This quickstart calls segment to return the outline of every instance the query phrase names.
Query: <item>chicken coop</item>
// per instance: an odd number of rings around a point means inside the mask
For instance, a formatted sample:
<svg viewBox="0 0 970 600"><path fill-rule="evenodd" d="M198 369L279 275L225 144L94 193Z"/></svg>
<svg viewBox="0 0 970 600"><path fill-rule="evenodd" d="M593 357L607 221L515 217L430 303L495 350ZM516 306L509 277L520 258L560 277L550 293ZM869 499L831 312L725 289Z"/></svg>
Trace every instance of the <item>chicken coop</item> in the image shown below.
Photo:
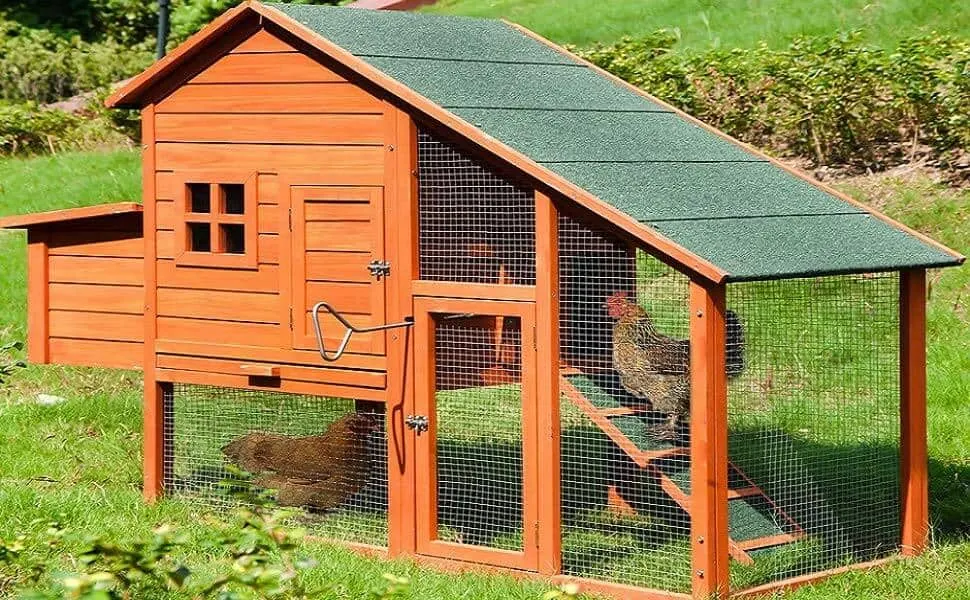
<svg viewBox="0 0 970 600"><path fill-rule="evenodd" d="M144 200L7 218L0 225L28 230L29 358L34 362L140 369L144 372L144 490L148 500L167 494L212 510L265 498L293 509L315 534L375 555L408 556L435 567L499 571L580 584L584 591L622 598L709 598L769 592L924 550L928 539L925 313L927 270L960 264L964 257L673 109L516 25L497 21L292 4L243 2L116 92L108 105L142 111Z"/></svg>

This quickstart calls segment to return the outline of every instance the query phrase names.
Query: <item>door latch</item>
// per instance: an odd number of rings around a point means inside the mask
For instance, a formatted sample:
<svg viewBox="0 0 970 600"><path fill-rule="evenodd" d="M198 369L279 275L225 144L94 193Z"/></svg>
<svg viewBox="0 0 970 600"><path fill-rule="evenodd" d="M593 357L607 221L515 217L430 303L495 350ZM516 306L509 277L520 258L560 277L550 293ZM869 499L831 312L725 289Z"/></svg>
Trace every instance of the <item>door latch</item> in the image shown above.
<svg viewBox="0 0 970 600"><path fill-rule="evenodd" d="M409 428L413 430L419 435L429 429L429 421L427 416L421 415L410 415L404 419L405 425Z"/></svg>
<svg viewBox="0 0 970 600"><path fill-rule="evenodd" d="M368 264L367 268L371 276L372 276L379 280L383 277L386 277L390 275L390 263L382 260L373 260Z"/></svg>

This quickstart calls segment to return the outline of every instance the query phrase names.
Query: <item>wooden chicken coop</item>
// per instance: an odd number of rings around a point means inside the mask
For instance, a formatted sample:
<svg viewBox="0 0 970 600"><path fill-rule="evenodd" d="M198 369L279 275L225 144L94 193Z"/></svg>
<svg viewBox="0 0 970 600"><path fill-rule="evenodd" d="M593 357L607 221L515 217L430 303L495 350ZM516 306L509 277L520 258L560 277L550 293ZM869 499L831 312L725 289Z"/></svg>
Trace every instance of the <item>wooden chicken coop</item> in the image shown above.
<svg viewBox="0 0 970 600"><path fill-rule="evenodd" d="M4 219L1 225L29 231L29 358L34 362L144 369L145 497L168 494L218 505L237 504L240 490L263 489L282 505L302 507L317 533L386 556L408 555L435 566L493 569L582 584L583 590L626 598L702 598L771 591L926 548L928 533L925 368L926 270L960 264L963 257L671 108L518 26L498 21L244 1L110 97L109 106L141 110L144 142L143 201Z"/></svg>

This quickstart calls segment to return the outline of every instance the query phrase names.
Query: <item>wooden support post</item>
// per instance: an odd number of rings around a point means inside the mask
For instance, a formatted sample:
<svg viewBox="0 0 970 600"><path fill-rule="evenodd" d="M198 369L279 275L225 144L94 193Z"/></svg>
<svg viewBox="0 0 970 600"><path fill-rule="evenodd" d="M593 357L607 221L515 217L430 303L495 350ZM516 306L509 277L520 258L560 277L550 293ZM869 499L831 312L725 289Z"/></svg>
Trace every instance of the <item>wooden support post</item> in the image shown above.
<svg viewBox="0 0 970 600"><path fill-rule="evenodd" d="M417 273L417 130L410 116L390 103L385 103L386 171L385 206L385 246L388 250L388 259L392 261L392 271L386 286L387 322L399 322L412 315L411 284ZM412 432L404 427L404 418L414 412L414 327L387 331L387 386L386 409L388 444L388 556L416 553L414 463Z"/></svg>
<svg viewBox="0 0 970 600"><path fill-rule="evenodd" d="M49 362L49 281L48 233L46 227L28 228L28 315L27 344L28 360L34 364L45 364Z"/></svg>
<svg viewBox="0 0 970 600"><path fill-rule="evenodd" d="M729 592L727 499L728 495L727 424L727 397L726 356L725 287L691 282L690 287L690 309L691 445L691 495L690 499L693 597L698 599L727 598Z"/></svg>
<svg viewBox="0 0 970 600"><path fill-rule="evenodd" d="M536 191L536 340L538 428L540 438L538 446L538 471L539 475L538 520L539 572L546 575L557 575L561 569L560 450L560 406L559 373L560 369L558 247L558 212L550 196Z"/></svg>
<svg viewBox="0 0 970 600"><path fill-rule="evenodd" d="M901 469L902 551L904 555L918 555L927 548L929 533L926 374L926 272L921 269L902 271L900 281L900 361Z"/></svg>
<svg viewBox="0 0 970 600"><path fill-rule="evenodd" d="M156 308L157 279L156 262L156 224L155 107L151 104L142 109L141 116L143 153L142 162L144 269L144 327L143 360L144 395L143 409L144 431L143 451L144 469L143 493L146 500L153 501L162 495L165 468L164 433L164 414L163 399L165 388L158 382L155 370Z"/></svg>

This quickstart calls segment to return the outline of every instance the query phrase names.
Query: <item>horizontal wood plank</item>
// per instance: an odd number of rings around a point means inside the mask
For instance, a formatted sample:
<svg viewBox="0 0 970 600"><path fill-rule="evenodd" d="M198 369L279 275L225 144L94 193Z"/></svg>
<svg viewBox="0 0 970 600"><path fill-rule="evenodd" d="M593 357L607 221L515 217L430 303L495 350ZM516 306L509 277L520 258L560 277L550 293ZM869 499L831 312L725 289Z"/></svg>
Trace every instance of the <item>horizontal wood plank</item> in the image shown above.
<svg viewBox="0 0 970 600"><path fill-rule="evenodd" d="M158 141L181 142L266 143L345 145L383 145L382 115L310 114L271 115L231 114L180 114L161 114L156 116L156 134Z"/></svg>
<svg viewBox="0 0 970 600"><path fill-rule="evenodd" d="M50 283L49 288L49 308L60 310L75 310L93 312L140 314L144 313L144 294L142 286L127 286L61 283Z"/></svg>
<svg viewBox="0 0 970 600"><path fill-rule="evenodd" d="M85 256L131 258L142 258L144 250L144 244L141 231L129 233L122 232L73 230L75 231L58 231L51 234L51 240L48 253L52 256Z"/></svg>
<svg viewBox="0 0 970 600"><path fill-rule="evenodd" d="M262 205L274 205L287 204L289 203L280 201L279 176L275 173L260 173L258 176L257 189L258 203Z"/></svg>
<svg viewBox="0 0 970 600"><path fill-rule="evenodd" d="M376 401L382 402L386 399L384 390L359 387L341 386L310 382L268 378L252 378L246 375L235 375L197 371L157 368L156 377L160 381L227 387L255 390L270 390L296 394Z"/></svg>
<svg viewBox="0 0 970 600"><path fill-rule="evenodd" d="M193 84L234 83L291 83L346 82L346 79L304 54L297 52L283 52L279 53L232 53L224 55L187 83Z"/></svg>
<svg viewBox="0 0 970 600"><path fill-rule="evenodd" d="M157 294L158 316L180 317L256 323L280 323L280 311L279 298L277 294L246 292L232 292L217 290L202 290L167 288L159 288Z"/></svg>
<svg viewBox="0 0 970 600"><path fill-rule="evenodd" d="M62 338L51 338L49 346L50 358L50 363L55 364L141 370L143 363L143 344L134 342L66 339Z"/></svg>
<svg viewBox="0 0 970 600"><path fill-rule="evenodd" d="M385 371L386 367L386 360L384 356L362 354L351 352L346 353L335 363L325 363L316 350L302 350L241 345L219 344L211 341L204 343L164 340L157 340L156 345L157 352L162 353L237 359L248 361L259 361L286 364L296 364L314 366L327 366L335 368L348 368Z"/></svg>
<svg viewBox="0 0 970 600"><path fill-rule="evenodd" d="M330 199L315 201L311 195L306 196L304 208L304 221L311 222L348 221L359 222L368 222L374 217L374 207L368 202L362 202L358 200L350 200L343 202Z"/></svg>
<svg viewBox="0 0 970 600"><path fill-rule="evenodd" d="M260 114L315 113L361 113L382 114L384 109L383 103L371 94L351 83L258 83L187 85L182 86L156 105L156 113L253 113Z"/></svg>
<svg viewBox="0 0 970 600"><path fill-rule="evenodd" d="M319 317L326 350L331 354L338 348L346 331L345 327L331 315L325 312L321 311ZM378 332L353 334L347 346L347 352L370 353L375 352L375 337L387 335L383 330ZM344 313L343 316L352 324L359 327L366 327L381 324L374 315ZM308 312L305 316L306 322L306 331L313 332L312 313ZM313 345L317 343L314 338Z"/></svg>
<svg viewBox="0 0 970 600"><path fill-rule="evenodd" d="M369 222L310 221L305 224L305 242L307 251L349 251L370 252L373 248L375 241L375 233L370 227Z"/></svg>
<svg viewBox="0 0 970 600"><path fill-rule="evenodd" d="M51 310L48 315L49 329L49 335L55 337L94 340L142 342L144 335L144 316L140 314L124 314L104 313L58 310Z"/></svg>
<svg viewBox="0 0 970 600"><path fill-rule="evenodd" d="M417 280L412 282L412 293L416 296L468 299L524 301L535 301L535 286L529 286L446 282L425 280Z"/></svg>
<svg viewBox="0 0 970 600"><path fill-rule="evenodd" d="M373 255L369 252L341 252L311 251L306 253L305 277L309 281L325 281L369 283L375 280L368 270L368 265Z"/></svg>
<svg viewBox="0 0 970 600"><path fill-rule="evenodd" d="M158 358L158 366L164 368L234 374L246 374L240 367L262 365L278 367L280 378L293 380L306 381L365 388L382 389L386 388L386 376L383 372L321 367L312 367L253 361L242 361L216 358L161 354Z"/></svg>
<svg viewBox="0 0 970 600"><path fill-rule="evenodd" d="M280 281L279 267L275 265L261 264L256 270L240 269L216 269L178 265L171 259L160 259L157 263L157 284L162 287L232 291L256 291L274 293L279 291Z"/></svg>
<svg viewBox="0 0 970 600"><path fill-rule="evenodd" d="M205 343L216 339L222 344L261 346L274 348L279 347L281 333L279 324L256 323L233 321L224 321L160 316L157 320L157 339Z"/></svg>
<svg viewBox="0 0 970 600"><path fill-rule="evenodd" d="M335 184L349 183L355 185L382 185L384 163L383 148L375 146L321 146L278 144L234 144L162 142L156 145L157 164L168 171L218 169L230 164L235 169L257 171L261 170L275 172L293 170L316 171L322 181L331 181Z"/></svg>
<svg viewBox="0 0 970 600"><path fill-rule="evenodd" d="M139 258L98 257L94 256L67 256L62 255L49 257L49 278L52 283L78 283L124 285L137 285L141 286L144 282L144 264L143 259Z"/></svg>
<svg viewBox="0 0 970 600"><path fill-rule="evenodd" d="M324 301L331 305L338 312L357 315L370 315L374 309L373 304L372 283L312 282L306 284L305 291L308 308L320 301Z"/></svg>

